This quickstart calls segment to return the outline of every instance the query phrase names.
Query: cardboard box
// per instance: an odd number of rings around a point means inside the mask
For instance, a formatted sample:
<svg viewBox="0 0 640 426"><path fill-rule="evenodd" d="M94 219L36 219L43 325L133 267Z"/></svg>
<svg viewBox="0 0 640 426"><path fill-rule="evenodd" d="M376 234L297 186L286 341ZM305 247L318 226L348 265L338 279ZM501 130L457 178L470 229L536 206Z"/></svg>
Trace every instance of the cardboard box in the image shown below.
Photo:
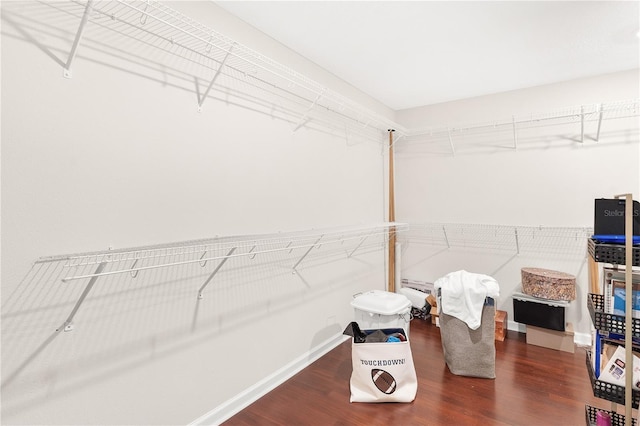
<svg viewBox="0 0 640 426"><path fill-rule="evenodd" d="M431 319L432 324L438 326L439 328L439 318L437 308L438 307L432 306L430 311Z"/></svg>
<svg viewBox="0 0 640 426"><path fill-rule="evenodd" d="M559 331L527 325L526 338L527 345L528 344L539 346L571 353L575 353L574 334L572 323L566 323L565 327L565 331Z"/></svg>
<svg viewBox="0 0 640 426"><path fill-rule="evenodd" d="M496 310L495 317L495 340L500 341L504 341L506 336L507 328L507 312L505 311Z"/></svg>
<svg viewBox="0 0 640 426"><path fill-rule="evenodd" d="M427 303L431 306L433 307L437 307L437 299L432 295L428 295L426 299Z"/></svg>

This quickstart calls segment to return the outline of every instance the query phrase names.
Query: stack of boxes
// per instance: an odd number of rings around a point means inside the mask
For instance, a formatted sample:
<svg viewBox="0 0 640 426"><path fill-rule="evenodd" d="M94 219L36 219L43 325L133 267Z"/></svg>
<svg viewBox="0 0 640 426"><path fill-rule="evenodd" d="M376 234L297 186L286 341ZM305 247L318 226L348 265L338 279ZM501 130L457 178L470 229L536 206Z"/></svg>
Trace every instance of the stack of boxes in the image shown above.
<svg viewBox="0 0 640 426"><path fill-rule="evenodd" d="M437 305L437 301L435 296L431 294L431 295L427 296L427 303L431 306L430 310L431 320L432 324L438 327L439 327L439 319Z"/></svg>
<svg viewBox="0 0 640 426"><path fill-rule="evenodd" d="M522 292L515 292L513 298L514 320L527 325L526 339L528 344L545 347L572 353L575 351L573 326L565 321L565 309L569 306L569 302L576 298L576 280L575 276L562 272L539 268L522 268Z"/></svg>

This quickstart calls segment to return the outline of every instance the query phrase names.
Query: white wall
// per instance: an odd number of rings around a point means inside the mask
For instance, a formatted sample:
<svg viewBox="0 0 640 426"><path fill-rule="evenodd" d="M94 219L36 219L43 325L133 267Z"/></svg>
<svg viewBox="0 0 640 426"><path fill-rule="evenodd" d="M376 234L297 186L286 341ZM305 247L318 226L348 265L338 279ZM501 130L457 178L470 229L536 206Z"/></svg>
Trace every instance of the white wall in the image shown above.
<svg viewBox="0 0 640 426"><path fill-rule="evenodd" d="M345 139L302 129L293 134L290 124L245 107L214 89L198 114L194 77L172 69L172 57L146 62L136 54L141 47L94 26L87 31L73 66L73 77L67 80L61 75L80 17L58 12L59 3L2 2L2 424L186 424L340 335L353 313L348 301L354 293L384 286L384 254L381 248L352 258L329 256L301 264L299 275L286 268L297 259L230 260L208 288L203 304L196 305L196 292L211 271L194 266L141 273L138 278L99 279L74 320L74 332L55 333L78 299L86 282L61 283L65 270L51 271L34 262L42 256L131 247L226 235L253 234L383 222L384 213L382 149L375 143L346 144ZM186 14L285 63L384 114L389 110L225 13L211 2L179 2L172 4Z"/></svg>
<svg viewBox="0 0 640 426"><path fill-rule="evenodd" d="M399 142L396 149L396 220L415 224L438 223L536 227L593 227L594 198L608 198L617 194L632 193L636 201L640 196L640 148L638 133L638 118L603 121L599 142L594 142L598 122L588 121L585 142L580 144L580 119L569 125L547 126L519 132L519 148L483 148L470 153L469 147L478 140L453 138L454 148L459 147L455 156L448 152L448 143L434 155L424 144ZM410 128L422 129L459 126L463 124L508 120L514 115L520 118L529 114L553 112L568 107L633 99L640 96L638 69L629 71L402 111L398 112L397 121ZM431 282L444 274L459 269L494 275L502 286L499 308L508 311L509 319L513 319L511 295L520 283L520 268L530 266L559 270L577 275L578 297L567 310L567 320L573 322L576 333L589 333L590 321L585 299L588 288L585 239L583 249L577 252L569 243L563 256L561 248L546 247L532 253L516 255L516 245L510 250L465 250L460 248L448 250L416 243L404 248L402 277ZM513 133L509 128L506 134L494 133L480 141L508 147L513 144Z"/></svg>
<svg viewBox="0 0 640 426"><path fill-rule="evenodd" d="M385 285L383 250L368 251L353 259L331 255L303 263L299 274L291 274L289 258L229 261L209 287L202 304L196 305L195 293L210 272L197 266L155 271L132 278L99 280L75 319L75 331L55 333L82 292L85 283L60 283L66 269L51 271L34 262L42 256L154 244L222 235L250 234L376 222L384 220L384 157L378 144L348 144L341 138L302 129L293 134L289 125L215 90L198 114L195 89L208 80L174 70L171 58L141 61L136 47L95 26L87 32L73 67L73 79L63 79L62 72L80 17L57 12L58 3L2 2L2 424L186 424L334 339L353 315L348 302L353 293ZM571 226L591 224L592 198L639 190L637 129L606 123L602 143L579 147L574 143L457 157L416 155L396 145L396 219L405 222L444 222ZM631 72L400 112L396 118L409 128L488 119L587 103L638 97L638 71ZM210 2L175 2L173 7L392 118L393 112L233 18ZM520 263L506 257L451 251L445 256L412 245L404 248L403 276L430 281L456 267L493 273L504 286L500 307L509 310L509 295L518 278ZM584 260L558 264L543 257L538 264L578 273L581 292L586 288ZM571 317L582 331L589 324L582 299L572 304ZM597 178L595 166L608 178Z"/></svg>

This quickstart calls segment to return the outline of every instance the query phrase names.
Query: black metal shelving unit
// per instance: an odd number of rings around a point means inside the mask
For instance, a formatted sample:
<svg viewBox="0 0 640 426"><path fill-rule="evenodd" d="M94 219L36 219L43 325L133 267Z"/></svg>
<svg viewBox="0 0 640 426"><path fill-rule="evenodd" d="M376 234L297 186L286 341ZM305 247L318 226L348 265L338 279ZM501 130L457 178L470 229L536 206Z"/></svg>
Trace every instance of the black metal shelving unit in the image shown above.
<svg viewBox="0 0 640 426"><path fill-rule="evenodd" d="M587 369L595 396L613 402L611 411L585 405L585 417L587 425L596 425L598 411L609 413L612 426L634 426L638 423L632 414L632 408L638 409L640 398L640 391L598 380L595 374L591 358L591 352L587 350L586 359ZM604 295L588 293L587 305L593 324L597 331L596 338L600 339L601 333L607 336L611 334L623 336L627 349L626 375L631 377L633 363L629 348L634 339L640 338L640 319L631 318L629 296L627 300L627 315L617 315L604 312ZM588 252L596 262L617 265L626 265L625 270L626 294L632 294L631 271L634 266L640 266L640 246L613 244L605 244L593 239L588 239ZM627 208L625 216L625 235L628 242L632 242L632 214L631 209ZM623 404L625 408L625 415L616 412L614 404ZM631 194L626 194L615 198L626 197L626 203L628 208L633 202Z"/></svg>

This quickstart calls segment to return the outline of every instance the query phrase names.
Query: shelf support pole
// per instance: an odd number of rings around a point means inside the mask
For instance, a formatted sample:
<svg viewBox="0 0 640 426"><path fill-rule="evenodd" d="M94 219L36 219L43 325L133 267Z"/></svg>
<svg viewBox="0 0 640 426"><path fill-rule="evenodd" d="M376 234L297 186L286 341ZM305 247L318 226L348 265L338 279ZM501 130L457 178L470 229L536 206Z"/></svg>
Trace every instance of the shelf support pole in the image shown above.
<svg viewBox="0 0 640 426"><path fill-rule="evenodd" d="M597 143L599 140L601 128L601 125L603 117L603 111L602 104L599 104L599 114L597 130L596 137L595 139Z"/></svg>
<svg viewBox="0 0 640 426"><path fill-rule="evenodd" d="M99 277L97 274L100 274L106 266L107 262L103 262L98 265L94 274L97 275L92 276L89 281L68 317L62 325L55 330L58 332L62 330L66 332L73 330L73 326L72 322L77 312Z"/></svg>
<svg viewBox="0 0 640 426"><path fill-rule="evenodd" d="M221 261L215 269L210 275L205 282L201 287L198 292L198 299L202 299L203 297L203 292L205 288L210 282L217 273L233 253L236 249L236 247L233 247Z"/></svg>
<svg viewBox="0 0 640 426"><path fill-rule="evenodd" d="M73 43L72 48L67 61L64 67L63 74L64 78L72 78L71 66L74 59L84 31L84 29L92 10L94 0L88 0L77 32Z"/></svg>
<svg viewBox="0 0 640 426"><path fill-rule="evenodd" d="M304 254L296 263L292 268L294 270L294 274L297 267L303 260L311 251L314 247L315 248L319 241L322 239L323 235L321 235L315 242L312 246L310 246L306 252Z"/></svg>
<svg viewBox="0 0 640 426"><path fill-rule="evenodd" d="M391 223L395 222L395 194L394 171L394 159L393 136L395 129L388 129L389 137L389 200L389 211L388 218ZM395 246L396 242L395 227L391 226L388 231L389 232L388 253L388 263L389 267L388 276L388 291L394 293L395 293L395 280L396 276L395 263Z"/></svg>
<svg viewBox="0 0 640 426"><path fill-rule="evenodd" d="M220 64L208 86L205 92L201 98L198 105L198 112L201 112L202 106L210 91L213 85L224 67L227 60L230 55L234 45L231 45L225 56Z"/></svg>

